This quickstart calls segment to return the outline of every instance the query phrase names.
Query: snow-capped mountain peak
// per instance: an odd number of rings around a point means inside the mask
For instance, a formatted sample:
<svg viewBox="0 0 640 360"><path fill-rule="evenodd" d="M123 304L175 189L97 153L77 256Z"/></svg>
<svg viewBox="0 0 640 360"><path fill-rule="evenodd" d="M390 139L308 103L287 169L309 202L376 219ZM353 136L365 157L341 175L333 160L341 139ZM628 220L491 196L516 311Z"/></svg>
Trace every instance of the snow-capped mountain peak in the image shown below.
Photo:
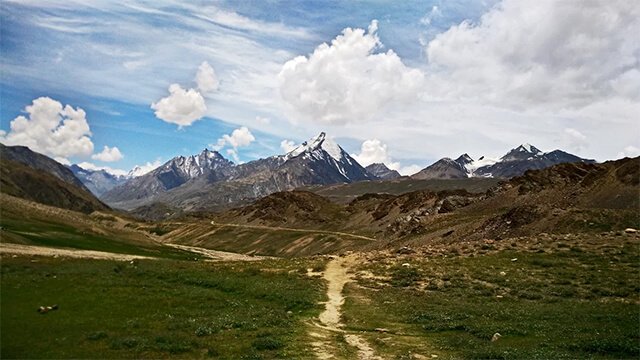
<svg viewBox="0 0 640 360"><path fill-rule="evenodd" d="M501 158L501 161L514 161L525 160L532 157L543 155L543 152L531 144L526 143L521 145L511 150Z"/></svg>
<svg viewBox="0 0 640 360"><path fill-rule="evenodd" d="M304 142L294 149L285 155L285 157L287 160L298 156L306 152L313 152L317 150L323 150L332 157L335 161L340 161L345 158L344 155L344 150L336 143L332 140L327 137L325 132L321 132L319 135L309 140Z"/></svg>

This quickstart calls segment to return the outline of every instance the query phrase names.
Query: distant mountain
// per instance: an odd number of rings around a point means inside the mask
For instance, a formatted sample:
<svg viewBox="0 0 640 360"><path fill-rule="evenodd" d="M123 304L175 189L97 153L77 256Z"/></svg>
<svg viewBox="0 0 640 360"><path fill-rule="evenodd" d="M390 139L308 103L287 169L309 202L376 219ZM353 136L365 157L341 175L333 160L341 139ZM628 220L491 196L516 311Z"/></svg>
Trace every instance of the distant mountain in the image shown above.
<svg viewBox="0 0 640 360"><path fill-rule="evenodd" d="M484 177L507 178L522 175L528 170L532 170L543 169L558 164L579 162L594 163L594 160L584 159L557 149L546 154L531 144L523 144L511 150L506 154L497 160L482 157L475 161L465 153L455 160L445 157L410 177L417 179L456 179L470 177Z"/></svg>
<svg viewBox="0 0 640 360"><path fill-rule="evenodd" d="M374 163L369 165L365 168L369 173L380 179L386 180L390 180L395 179L401 177L401 176L396 170L392 170L388 168L385 164L381 163Z"/></svg>
<svg viewBox="0 0 640 360"><path fill-rule="evenodd" d="M216 151L205 149L197 155L175 157L156 169L143 175L134 178L105 192L101 197L105 202L127 208L127 204L141 205L147 199L180 186L193 179L204 176L211 181L216 181L229 178L233 175L234 164Z"/></svg>
<svg viewBox="0 0 640 360"><path fill-rule="evenodd" d="M470 159L466 154L453 161L451 158L444 158L439 160L433 164L423 169L419 172L411 176L411 178L423 180L432 179L460 179L469 177L468 171L465 167L467 158Z"/></svg>
<svg viewBox="0 0 640 360"><path fill-rule="evenodd" d="M73 173L94 195L99 196L117 186L127 181L131 177L125 176L120 176L112 174L104 170L93 170L85 169L75 164L68 167Z"/></svg>
<svg viewBox="0 0 640 360"><path fill-rule="evenodd" d="M9 195L56 207L88 213L98 210L108 210L107 206L97 199L73 174L69 169L52 159L20 146L8 147L0 144L0 191Z"/></svg>
<svg viewBox="0 0 640 360"><path fill-rule="evenodd" d="M202 153L197 162L191 158L178 157L148 174L132 180L111 190L102 197L105 201L113 206L128 209L159 202L184 210L215 209L237 206L278 191L292 190L301 186L356 182L376 179L335 142L327 138L325 132L303 143L289 153L236 165L225 159L218 152L208 153L214 161L203 167Z"/></svg>

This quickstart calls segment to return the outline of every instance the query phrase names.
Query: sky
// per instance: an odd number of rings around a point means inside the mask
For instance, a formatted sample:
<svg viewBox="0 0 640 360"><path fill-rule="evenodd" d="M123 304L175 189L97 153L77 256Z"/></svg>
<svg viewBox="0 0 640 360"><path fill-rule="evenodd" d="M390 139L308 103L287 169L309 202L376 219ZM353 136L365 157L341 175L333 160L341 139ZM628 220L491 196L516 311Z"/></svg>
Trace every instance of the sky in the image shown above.
<svg viewBox="0 0 640 360"><path fill-rule="evenodd" d="M284 153L323 130L364 166L377 161L408 175L445 156L498 157L522 143L530 143L544 151L558 149L601 161L640 154L640 4L625 0L559 1L491 0L482 1L440 0L408 1L163 1L5 0L0 3L0 142L9 145L24 145L64 163L77 163L86 168L103 168L123 174L135 166L150 170L175 156L196 154L208 147L239 163Z"/></svg>

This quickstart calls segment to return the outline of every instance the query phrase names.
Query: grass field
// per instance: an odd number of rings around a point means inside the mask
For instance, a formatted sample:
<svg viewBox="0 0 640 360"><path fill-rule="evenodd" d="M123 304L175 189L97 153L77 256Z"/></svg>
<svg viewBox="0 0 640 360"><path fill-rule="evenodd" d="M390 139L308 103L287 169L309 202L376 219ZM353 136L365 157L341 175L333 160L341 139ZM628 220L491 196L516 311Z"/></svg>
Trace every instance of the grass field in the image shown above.
<svg viewBox="0 0 640 360"><path fill-rule="evenodd" d="M311 356L305 340L304 321L318 315L325 286L320 279L307 278L307 267L323 268L321 260L272 260L248 263L209 263L163 260L154 261L122 262L5 256L2 260L1 302L1 358L225 358L229 359L306 358ZM38 306L58 304L59 309L45 314L36 313Z"/></svg>
<svg viewBox="0 0 640 360"><path fill-rule="evenodd" d="M640 255L638 239L621 237L612 242L604 242L598 239L540 244L525 248L514 243L513 250L493 251L486 245L486 254L479 254L470 248L468 252L456 250L433 257L409 257L368 262L360 268L367 276L360 276L357 283L348 285L346 290L345 319L348 329L362 331L385 358L412 358L410 354L437 355L441 358L518 359L597 358L636 359L640 356ZM503 336L498 341L490 342L495 332ZM375 328L389 329L387 333L376 333Z"/></svg>

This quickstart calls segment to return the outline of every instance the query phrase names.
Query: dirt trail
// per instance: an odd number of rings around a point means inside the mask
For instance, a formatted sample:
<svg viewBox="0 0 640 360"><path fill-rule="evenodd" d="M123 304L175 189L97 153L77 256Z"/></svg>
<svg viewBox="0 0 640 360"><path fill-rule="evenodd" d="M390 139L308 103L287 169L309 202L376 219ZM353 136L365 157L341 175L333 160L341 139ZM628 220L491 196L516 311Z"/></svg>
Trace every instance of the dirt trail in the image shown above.
<svg viewBox="0 0 640 360"><path fill-rule="evenodd" d="M307 229L303 229L283 227L276 227L256 225L249 225L226 223L215 223L212 225L220 227L233 227L254 229L267 230L273 230L288 231L308 233L319 234L325 234L332 235L355 238L357 239L371 241L375 241L377 239L361 235L339 232L320 230Z"/></svg>
<svg viewBox="0 0 640 360"><path fill-rule="evenodd" d="M321 359L330 359L335 357L332 354L336 348L329 340L331 337L332 333L340 333L344 334L344 338L349 345L357 349L358 358L362 360L376 360L381 358L376 356L372 348L362 336L354 333L349 333L341 328L345 325L340 322L342 312L341 309L344 302L343 290L346 283L352 279L349 273L349 268L358 258L354 255L342 257L336 258L329 262L324 272L324 278L327 282L327 296L328 300L325 305L325 310L320 314L319 318L320 324L316 324L316 328L309 334L318 340L312 344L318 358Z"/></svg>
<svg viewBox="0 0 640 360"><path fill-rule="evenodd" d="M30 255L41 256L55 256L75 258L81 258L124 261L130 261L136 259L156 259L152 257L105 252L88 250L66 249L37 246L4 243L0 243L0 254Z"/></svg>
<svg viewBox="0 0 640 360"><path fill-rule="evenodd" d="M264 260L270 257L258 256L252 256L241 254L229 252L219 251L198 247L167 243L163 245L190 252L197 253L203 255L207 257L213 261L253 261Z"/></svg>

